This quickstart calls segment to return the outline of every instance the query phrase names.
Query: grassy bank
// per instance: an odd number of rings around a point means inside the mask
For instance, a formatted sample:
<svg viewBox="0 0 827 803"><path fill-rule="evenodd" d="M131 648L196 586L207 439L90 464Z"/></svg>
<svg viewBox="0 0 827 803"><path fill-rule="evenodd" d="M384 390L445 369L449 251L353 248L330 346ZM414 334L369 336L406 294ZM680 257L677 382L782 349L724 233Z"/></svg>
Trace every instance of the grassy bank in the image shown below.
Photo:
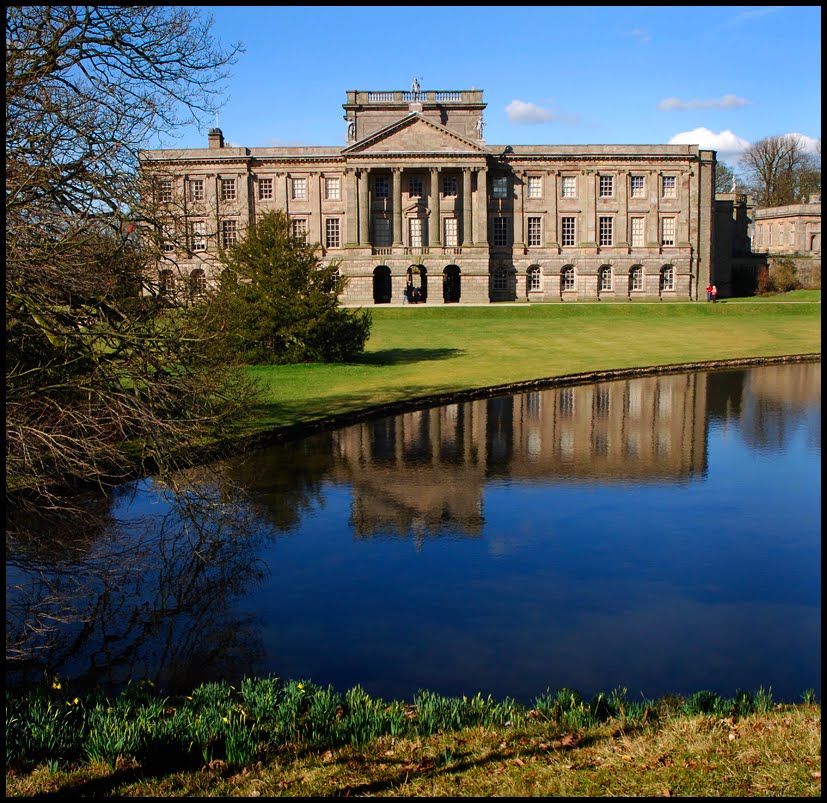
<svg viewBox="0 0 827 803"><path fill-rule="evenodd" d="M159 698L147 683L129 688L118 697L76 696L56 682L18 698L7 696L7 797L54 793L76 796L395 796L565 795L570 796L729 795L820 796L820 708L808 691L798 705L776 704L770 691L738 692L730 699L702 690L688 698L629 700L623 688L585 701L572 689L542 694L528 707L489 698L447 698L420 691L411 703L373 699L357 686L343 695L307 682L248 679L236 690L226 684L205 684L183 698Z"/></svg>
<svg viewBox="0 0 827 803"><path fill-rule="evenodd" d="M361 410L369 407L454 392L585 372L731 359L821 352L821 304L806 301L795 303L737 302L666 304L560 304L469 307L434 307L414 306L373 309L373 329L365 354L355 363L344 365L292 365L249 368L263 389L263 403L250 426L251 431L288 425Z"/></svg>

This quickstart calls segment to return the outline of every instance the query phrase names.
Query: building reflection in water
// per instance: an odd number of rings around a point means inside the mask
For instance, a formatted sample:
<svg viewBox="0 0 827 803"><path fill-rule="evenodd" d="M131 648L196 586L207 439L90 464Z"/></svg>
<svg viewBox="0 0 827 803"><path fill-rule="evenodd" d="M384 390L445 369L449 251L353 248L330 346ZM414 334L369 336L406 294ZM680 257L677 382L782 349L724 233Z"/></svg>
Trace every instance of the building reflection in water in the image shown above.
<svg viewBox="0 0 827 803"><path fill-rule="evenodd" d="M356 537L387 535L439 536L448 532L480 537L483 527L483 492L487 482L498 477L524 481L685 482L706 472L706 373L693 373L656 376L542 390L421 410L348 427L332 434L339 459L334 470L337 479L353 486L352 524Z"/></svg>

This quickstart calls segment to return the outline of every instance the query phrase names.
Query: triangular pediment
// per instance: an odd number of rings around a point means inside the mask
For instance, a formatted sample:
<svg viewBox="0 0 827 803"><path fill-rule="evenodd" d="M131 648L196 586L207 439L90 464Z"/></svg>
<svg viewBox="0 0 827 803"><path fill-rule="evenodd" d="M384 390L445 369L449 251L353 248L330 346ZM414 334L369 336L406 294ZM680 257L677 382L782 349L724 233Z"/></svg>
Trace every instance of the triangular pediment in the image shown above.
<svg viewBox="0 0 827 803"><path fill-rule="evenodd" d="M345 155L401 154L465 153L472 155L483 155L488 153L486 148L471 140L414 112L388 125L346 148L341 153Z"/></svg>

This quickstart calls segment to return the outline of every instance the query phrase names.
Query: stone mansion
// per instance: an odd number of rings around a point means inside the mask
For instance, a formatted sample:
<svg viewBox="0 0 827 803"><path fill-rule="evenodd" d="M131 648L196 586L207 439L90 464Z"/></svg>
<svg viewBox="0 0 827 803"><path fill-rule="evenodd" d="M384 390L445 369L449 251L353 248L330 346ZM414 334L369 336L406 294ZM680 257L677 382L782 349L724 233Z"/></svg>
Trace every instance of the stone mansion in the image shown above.
<svg viewBox="0 0 827 803"><path fill-rule="evenodd" d="M421 91L416 83L410 91L348 91L344 108L347 125L346 146L228 147L219 128L211 129L204 149L150 150L141 153L141 169L152 177L156 200L178 222L162 235L158 280L165 292L201 292L215 279L217 247L232 245L263 211L281 209L288 215L293 234L316 246L324 264L334 262L348 281L340 301L354 305L403 304L413 287L424 304L530 301L705 299L705 286L713 280L726 287L726 265L717 266L714 239L716 152L689 145L492 145L485 143L482 90Z"/></svg>

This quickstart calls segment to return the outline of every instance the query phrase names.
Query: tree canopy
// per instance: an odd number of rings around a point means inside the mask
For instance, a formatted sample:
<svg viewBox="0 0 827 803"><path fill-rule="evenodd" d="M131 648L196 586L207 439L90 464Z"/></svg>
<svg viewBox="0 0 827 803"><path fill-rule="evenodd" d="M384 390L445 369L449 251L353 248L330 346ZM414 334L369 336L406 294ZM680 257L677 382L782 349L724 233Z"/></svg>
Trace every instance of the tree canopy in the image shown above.
<svg viewBox="0 0 827 803"><path fill-rule="evenodd" d="M749 188L759 207L771 207L805 202L811 193L820 192L821 177L820 150L815 154L807 150L803 138L794 134L766 137L750 145L741 156L740 164Z"/></svg>
<svg viewBox="0 0 827 803"><path fill-rule="evenodd" d="M215 302L222 329L232 348L242 360L255 364L271 364L305 362L347 362L362 353L370 331L371 319L369 311L342 309L337 298L345 285L335 263L323 265L313 246L291 234L289 219L283 211L272 211L260 216L245 237L220 255L224 268Z"/></svg>
<svg viewBox="0 0 827 803"><path fill-rule="evenodd" d="M142 190L136 155L150 138L174 134L182 125L203 119L219 102L223 79L239 48L223 49L211 36L211 22L194 9L153 6L10 6L6 13L6 495L24 489L49 501L53 487L89 480L112 481L135 467L161 465L179 446L222 432L248 404L251 392L237 373L217 370L209 306L173 311L159 303L143 280L155 254L137 246L136 226L154 223L156 212Z"/></svg>

